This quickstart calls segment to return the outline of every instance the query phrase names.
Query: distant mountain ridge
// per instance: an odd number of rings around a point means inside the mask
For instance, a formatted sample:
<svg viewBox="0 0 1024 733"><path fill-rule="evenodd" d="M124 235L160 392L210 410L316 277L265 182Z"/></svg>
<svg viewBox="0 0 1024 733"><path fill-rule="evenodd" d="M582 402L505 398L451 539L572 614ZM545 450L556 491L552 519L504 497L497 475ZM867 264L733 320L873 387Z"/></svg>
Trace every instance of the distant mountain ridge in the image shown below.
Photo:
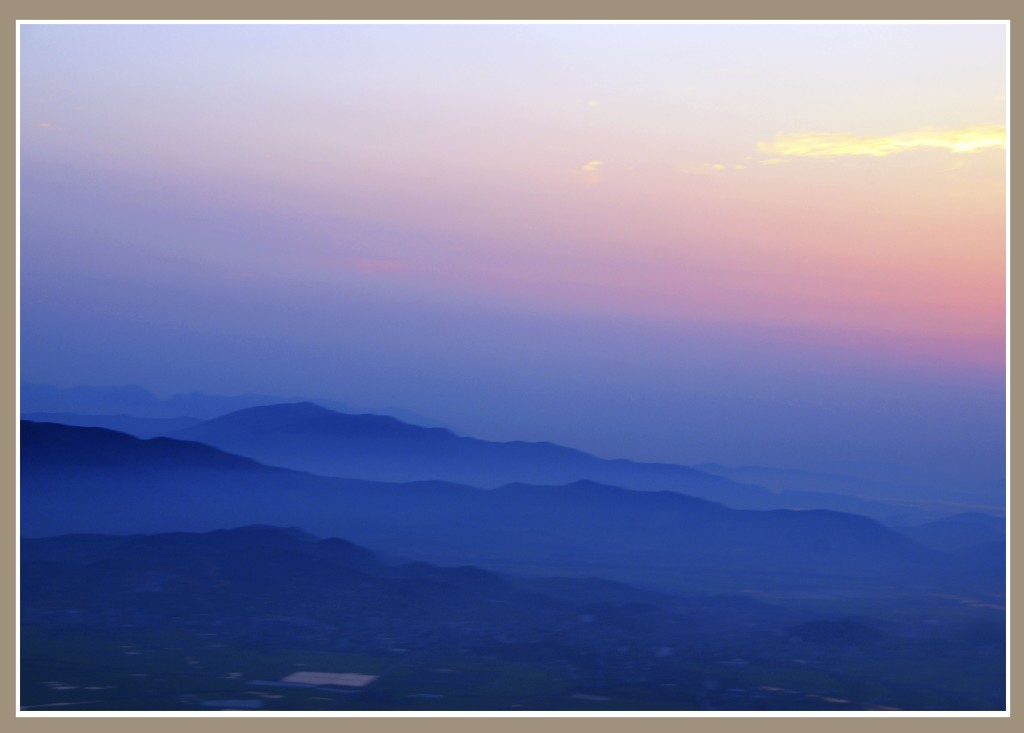
<svg viewBox="0 0 1024 733"><path fill-rule="evenodd" d="M415 559L509 569L518 565L574 567L583 575L592 567L620 567L619 579L630 579L638 568L659 568L673 578L739 578L736 582L763 583L773 574L801 575L803 582L830 583L844 577L926 579L947 573L946 558L864 517L827 511L742 511L674 492L640 492L583 481L555 487L513 484L490 490L437 481L399 484L321 477L264 465L205 445L163 438L144 441L108 430L22 422L21 527L26 537L83 532L123 533L209 530L244 524L285 524L323 535L339 536Z"/></svg>
<svg viewBox="0 0 1024 733"><path fill-rule="evenodd" d="M39 423L23 420L21 424L21 458L23 478L34 476L37 471L74 478L84 471L127 471L137 476L142 472L159 476L196 468L231 471L262 471L266 468L251 459L230 454L214 447L160 437L144 440L119 432L103 428L84 428L53 423Z"/></svg>
<svg viewBox="0 0 1024 733"><path fill-rule="evenodd" d="M458 435L447 429L417 427L389 417L340 413L309 402L247 408L169 433L173 437L201 442L272 465L324 475L382 481L442 480L490 488L510 483L559 484L588 480L639 490L669 490L709 499L737 508L760 509L786 508L823 509L857 513L881 519L936 516L905 507L840 495L802 491L774 491L682 465L599 458L582 451L547 442L492 442Z"/></svg>
<svg viewBox="0 0 1024 733"><path fill-rule="evenodd" d="M562 483L586 479L643 490L678 490L741 508L829 509L872 517L894 527L910 526L951 516L964 509L867 499L841 492L843 488L857 489L856 479L799 471L753 467L730 469L715 463L687 466L602 458L548 442L495 442L460 436L414 415L411 420L401 409L356 414L344 404L327 401L283 401L276 397L256 395L221 397L195 393L162 400L137 387L61 389L27 383L22 389L23 419L89 427L104 427L144 438L168 436L203 442L271 464L319 474L390 481L406 481L440 479L487 487L513 482ZM124 412L83 414L79 411L100 408L163 414L190 410L198 414L214 414L208 421L193 417L142 417ZM32 412L30 407L62 405L75 412ZM793 486L814 487L819 477L823 482L817 490L786 488Z"/></svg>
<svg viewBox="0 0 1024 733"><path fill-rule="evenodd" d="M1004 544L1006 537L1006 519L977 512L967 512L919 525L903 528L901 532L928 547L946 551L960 551L979 545L994 543Z"/></svg>
<svg viewBox="0 0 1024 733"><path fill-rule="evenodd" d="M250 407L304 401L300 399L265 394L213 395L201 392L177 394L163 400L145 389L134 385L116 386L82 386L63 388L42 384L22 382L20 387L21 413L28 420L31 413L62 413L80 415L112 416L117 415L139 418L181 418L208 419ZM411 423L433 426L437 423L431 419L403 409L389 407L363 410L368 413L393 415ZM350 412L356 409L343 402L327 399L315 399L317 403L332 409ZM113 426L96 424L101 427Z"/></svg>
<svg viewBox="0 0 1024 733"><path fill-rule="evenodd" d="M884 479L867 471L858 471L856 466L847 468L853 473L848 474L754 465L728 466L716 463L695 464L694 468L739 482L763 486L791 500L795 506L800 501L819 503L824 495L833 497L827 508L863 514L886 520L891 526L911 524L935 520L977 508L946 501L901 501L895 498L901 495L903 484L901 480L893 476ZM986 507L981 510L996 514L1002 513L1003 509L997 506Z"/></svg>
<svg viewBox="0 0 1024 733"><path fill-rule="evenodd" d="M200 442L269 464L322 475L383 481L440 480L491 488L510 483L554 484L588 479L638 489L673 489L739 507L773 508L772 493L760 487L743 485L682 466L601 459L581 451L545 442L495 442L460 436L447 429L418 427L387 416L342 414L308 402L247 408L171 433L172 437Z"/></svg>
<svg viewBox="0 0 1024 733"><path fill-rule="evenodd" d="M22 412L22 418L29 421L54 423L82 427L100 427L147 439L166 435L202 422L200 418L186 417L174 417L160 418L138 417L126 414L82 414L63 412Z"/></svg>

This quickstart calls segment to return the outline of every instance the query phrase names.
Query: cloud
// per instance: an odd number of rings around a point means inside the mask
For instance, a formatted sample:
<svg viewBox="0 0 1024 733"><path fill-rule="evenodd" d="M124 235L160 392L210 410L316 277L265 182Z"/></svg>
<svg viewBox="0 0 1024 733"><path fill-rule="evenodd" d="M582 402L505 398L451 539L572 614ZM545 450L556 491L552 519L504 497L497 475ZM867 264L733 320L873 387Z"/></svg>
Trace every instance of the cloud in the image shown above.
<svg viewBox="0 0 1024 733"><path fill-rule="evenodd" d="M779 157L829 157L858 156L881 157L916 149L935 148L947 150L952 153L970 153L988 149L1005 147L1006 129L1000 125L982 125L950 130L926 129L882 137L858 136L841 133L822 133L778 135L773 142L760 142L757 147L761 152Z"/></svg>
<svg viewBox="0 0 1024 733"><path fill-rule="evenodd" d="M593 160L595 161L590 161L585 164L581 166L581 170L588 173L596 173L599 169L604 163L603 161Z"/></svg>

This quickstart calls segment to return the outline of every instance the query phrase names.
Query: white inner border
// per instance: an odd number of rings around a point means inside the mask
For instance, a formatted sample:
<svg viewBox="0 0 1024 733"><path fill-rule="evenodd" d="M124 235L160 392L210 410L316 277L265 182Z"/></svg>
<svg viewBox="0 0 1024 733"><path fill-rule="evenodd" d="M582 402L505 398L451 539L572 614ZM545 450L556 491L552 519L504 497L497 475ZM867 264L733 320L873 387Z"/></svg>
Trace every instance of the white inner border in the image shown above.
<svg viewBox="0 0 1024 733"><path fill-rule="evenodd" d="M85 19L77 20L18 20L15 44L15 223L15 315L16 361L15 368L17 414L15 479L19 488L15 495L15 554L18 570L18 584L14 594L17 607L14 669L16 718L617 718L1010 718L1011 596L1010 590L1011 550L1010 380L1011 368L1010 337L1011 269L1010 265L1011 197L1010 184L1011 106L1010 61L1011 45L1010 20L687 20L683 19L605 20L586 19L578 20L474 20L442 19L402 20L389 19L319 20L111 20ZM378 712L374 710L310 712L269 710L258 713L234 712L179 712L175 710L142 710L102 712L59 710L20 710L20 659L22 655L20 612L20 540L22 533L19 490L22 483L22 433L20 429L22 366L22 202L22 154L22 26L165 26L579 26L949 26L1006 26L1006 222L1006 472L1007 577L1006 618L1007 640L1007 710L973 710L963 713L915 710L853 710L849 712L753 710L666 710L599 710L593 713L588 710L515 710L456 712L436 712L427 709L414 712Z"/></svg>

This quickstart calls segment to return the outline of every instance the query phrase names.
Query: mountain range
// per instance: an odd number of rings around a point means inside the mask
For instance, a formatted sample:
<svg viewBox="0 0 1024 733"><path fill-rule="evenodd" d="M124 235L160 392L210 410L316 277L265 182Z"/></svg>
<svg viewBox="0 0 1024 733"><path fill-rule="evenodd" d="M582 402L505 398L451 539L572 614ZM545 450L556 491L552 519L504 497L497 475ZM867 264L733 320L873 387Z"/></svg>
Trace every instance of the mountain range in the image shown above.
<svg viewBox="0 0 1024 733"><path fill-rule="evenodd" d="M51 385L22 382L20 386L20 409L23 417L40 413L89 416L96 420L111 416L139 418L208 419L249 407L300 401L293 398L265 394L215 395L197 391L160 398L151 392L137 385L56 387ZM417 425L438 426L433 419L395 406L361 410L368 413L391 415ZM355 411L353 406L336 400L317 398L316 402L326 407L344 412ZM103 427L116 426L94 422L81 424Z"/></svg>
<svg viewBox="0 0 1024 733"><path fill-rule="evenodd" d="M443 480L490 488L513 482L559 484L579 480L589 480L640 490L674 490L741 508L829 509L867 515L893 526L913 524L948 516L955 511L863 499L851 495L800 490L771 490L724 476L712 466L709 472L679 465L603 459L578 450L544 442L495 442L460 436L447 429L424 427L383 415L342 413L308 401L246 407L205 421L193 417L159 418L120 414L24 412L22 417L35 421L108 428L144 438L166 436L206 443L269 464L322 475L388 481Z"/></svg>
<svg viewBox="0 0 1024 733"><path fill-rule="evenodd" d="M326 477L269 466L199 443L166 438L143 440L109 430L22 421L21 528L26 537L85 532L127 533L210 530L246 524L288 524L325 536L340 536L417 560L507 569L565 569L569 575L590 574L666 588L793 585L829 586L859 579L872 582L981 582L975 565L963 564L864 517L831 511L739 510L674 491L636 491L584 480L562 485L509 484L490 490L440 480L400 483Z"/></svg>
<svg viewBox="0 0 1024 733"><path fill-rule="evenodd" d="M272 464L327 475L394 481L440 479L492 488L509 482L560 483L585 479L638 489L679 490L739 508L829 509L872 517L894 527L915 525L971 510L1001 514L999 507L971 507L893 499L904 491L893 466L885 471L886 479L870 466L844 474L758 466L731 467L710 463L693 466L604 459L552 443L500 442L479 440L442 429L434 420L396 407L356 411L346 404L332 400L297 401L269 395L218 396L195 392L162 399L137 386L61 388L25 382L21 390L22 419L111 429L145 438L164 436L194 439Z"/></svg>
<svg viewBox="0 0 1024 733"><path fill-rule="evenodd" d="M461 436L442 428L425 428L385 416L341 413L310 402L252 407L165 433L171 437L201 442L272 465L324 475L386 481L443 480L490 488L510 483L561 484L582 479L634 489L677 491L739 508L758 509L826 509L869 516L893 526L914 524L951 515L953 511L866 499L847 494L778 488L774 489L682 465L601 458L581 451L547 442L496 442Z"/></svg>
<svg viewBox="0 0 1024 733"><path fill-rule="evenodd" d="M1005 543L1001 518L976 512L894 529L864 515L824 509L770 508L779 501L814 506L802 492L775 492L683 466L606 460L554 444L482 441L384 416L346 413L303 402L248 406L212 418L31 412L57 422L22 420L20 431L21 700L25 709L152 710L217 708L290 710L535 709L819 709L999 709L1004 705ZM289 682L298 667L360 680L356 689L327 689ZM855 498L820 494L823 500L858 507ZM899 507L862 503L884 513Z"/></svg>

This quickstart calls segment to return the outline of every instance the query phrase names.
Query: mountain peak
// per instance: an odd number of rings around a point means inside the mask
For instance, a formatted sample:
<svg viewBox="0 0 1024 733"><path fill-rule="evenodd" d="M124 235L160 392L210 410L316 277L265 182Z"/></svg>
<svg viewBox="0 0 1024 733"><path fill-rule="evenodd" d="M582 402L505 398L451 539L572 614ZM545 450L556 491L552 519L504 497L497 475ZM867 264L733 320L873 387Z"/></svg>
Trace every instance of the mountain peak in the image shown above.
<svg viewBox="0 0 1024 733"><path fill-rule="evenodd" d="M428 436L451 435L448 430L437 428L425 428L409 424L393 417L375 414L355 414L336 411L308 401L249 407L212 419L173 433L173 437L221 446L230 446L225 449L245 455L247 450L238 447L235 441L249 439L253 436L272 436L274 445L280 444L282 434L292 434L304 449L322 440L359 439L381 435L414 439Z"/></svg>

